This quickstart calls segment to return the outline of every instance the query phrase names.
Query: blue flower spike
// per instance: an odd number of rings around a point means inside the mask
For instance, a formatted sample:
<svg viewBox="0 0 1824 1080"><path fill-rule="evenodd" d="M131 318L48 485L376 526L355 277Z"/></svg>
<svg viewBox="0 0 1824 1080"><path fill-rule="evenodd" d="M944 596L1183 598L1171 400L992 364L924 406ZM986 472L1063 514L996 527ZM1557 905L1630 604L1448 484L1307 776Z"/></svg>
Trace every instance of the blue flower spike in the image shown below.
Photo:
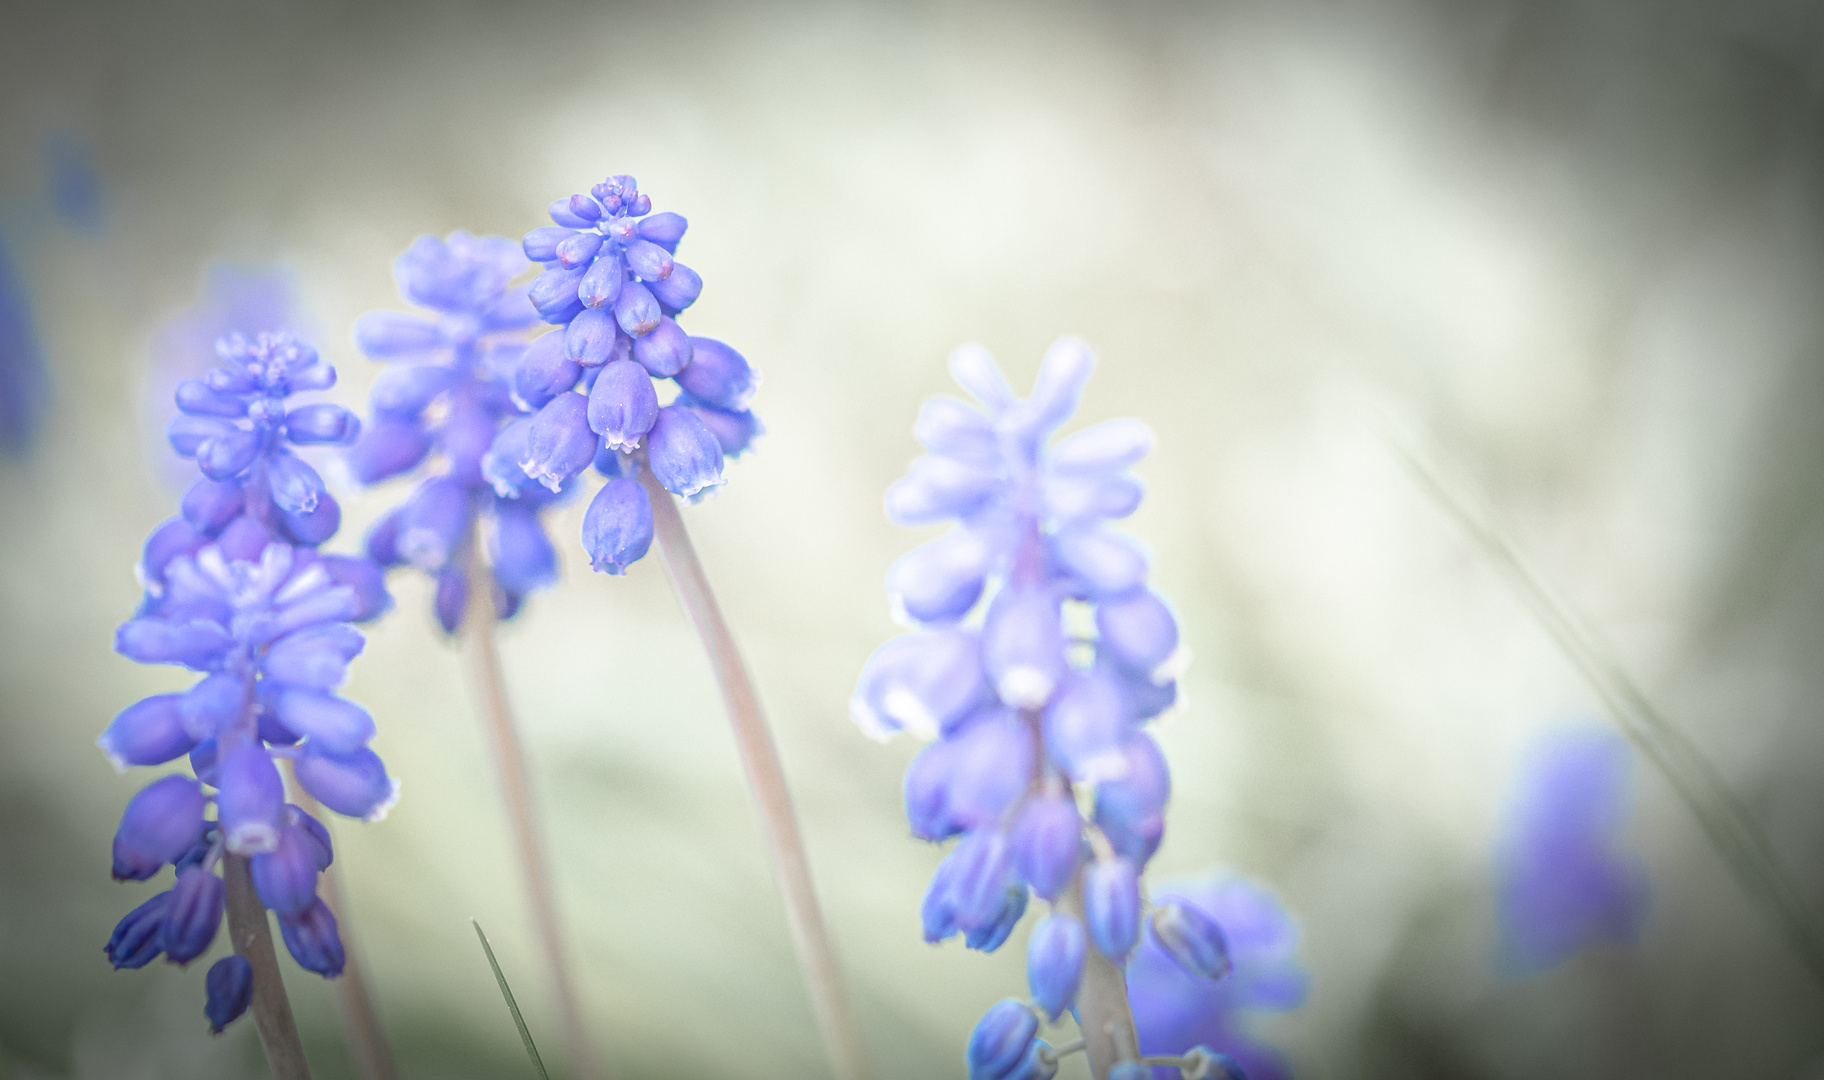
<svg viewBox="0 0 1824 1080"><path fill-rule="evenodd" d="M216 347L220 365L176 388L179 413L166 430L171 446L203 473L182 500L182 513L154 530L137 571L146 594L136 614L116 631L115 650L138 663L179 665L201 676L186 692L151 695L121 712L97 741L115 767L162 766L187 757L195 778L172 773L151 782L127 804L113 842L113 875L120 880L150 880L172 866L176 885L136 907L116 928L105 949L116 968L141 967L160 954L181 966L205 954L218 936L230 887L218 871L227 857L247 858L257 901L278 914L284 940L299 965L331 978L341 970L343 950L332 918L316 893L318 875L334 857L323 824L286 802L277 759L290 759L302 788L333 810L370 820L382 817L399 789L368 746L376 727L366 710L336 693L364 640L353 624L373 619L391 607L378 566L364 558L320 553L341 522L339 508L301 449L352 444L361 424L341 406L290 398L334 385L335 371L288 332L225 336ZM246 959L234 955L213 964L206 977L206 1016L217 1033L249 1007L254 977Z"/></svg>

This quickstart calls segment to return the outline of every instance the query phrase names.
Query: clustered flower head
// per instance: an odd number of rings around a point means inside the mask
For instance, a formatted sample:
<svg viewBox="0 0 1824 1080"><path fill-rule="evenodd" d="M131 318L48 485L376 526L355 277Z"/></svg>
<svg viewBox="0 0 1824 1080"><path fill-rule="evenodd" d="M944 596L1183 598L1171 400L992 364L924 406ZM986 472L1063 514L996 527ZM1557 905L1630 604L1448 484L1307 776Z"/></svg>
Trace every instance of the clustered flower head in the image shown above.
<svg viewBox="0 0 1824 1080"><path fill-rule="evenodd" d="M364 639L351 624L375 618L390 606L379 568L366 559L320 554L314 547L335 533L340 513L314 469L292 453L292 446L348 443L359 429L353 416L337 405L287 405L292 393L331 386L335 371L288 334L263 334L253 342L232 334L217 345L223 365L177 388L180 415L167 430L174 449L196 460L204 476L184 496L181 515L159 526L148 542L138 571L147 594L137 614L117 630L116 651L138 663L179 665L203 676L188 691L150 696L123 710L98 741L116 767L164 765L187 756L193 776L169 774L144 787L127 805L112 845L116 880L149 880L173 866L176 882L126 915L105 948L116 968L140 968L162 954L181 966L208 951L224 913L226 886L216 870L224 854L247 856L259 901L279 915L282 938L300 966L331 978L342 971L343 951L333 915L316 893L317 875L333 858L329 835L321 823L287 800L275 758L291 758L297 779L325 808L373 821L390 808L398 789L368 745L375 728L365 709L335 694ZM252 969L233 954L207 973L207 1014L216 1031L246 1010L252 991Z"/></svg>
<svg viewBox="0 0 1824 1080"><path fill-rule="evenodd" d="M951 372L982 407L943 397L925 403L913 431L928 452L887 493L888 516L909 527L955 520L955 528L898 560L887 585L897 613L915 629L876 650L860 677L851 712L866 732L883 738L903 729L934 740L912 763L905 778L905 805L915 836L958 844L934 875L922 909L925 939L934 943L961 932L968 947L992 952L1008 938L1034 894L1056 905L1075 889L1083 917L1059 905L1032 932L1028 958L1032 1006L1010 1000L989 1011L968 1047L971 1076L992 1080L1049 1076L1057 1067L1037 1040L1033 1009L1054 1020L1073 1004L1090 947L1122 966L1140 942L1143 907L1139 876L1160 844L1170 786L1165 760L1144 725L1176 701L1175 676L1184 659L1174 616L1147 582L1148 560L1135 542L1107 526L1137 509L1143 491L1128 469L1151 449L1152 433L1138 420L1106 421L1049 446L1051 434L1072 415L1094 361L1081 341L1063 338L1048 351L1031 397L1017 399L986 352L966 346L952 357ZM1150 917L1151 937L1187 971L1202 979L1220 979L1229 966L1221 927L1195 906L1167 903Z"/></svg>
<svg viewBox="0 0 1824 1080"><path fill-rule="evenodd" d="M676 213L655 213L631 176L613 176L590 190L552 203L548 212L556 225L532 230L523 238L524 255L547 268L530 284L529 299L543 321L561 327L533 341L522 357L512 386L518 401L533 413L502 428L489 455L499 466L496 485L515 489L527 477L555 492L592 464L608 479L585 512L581 537L595 569L617 575L648 552L653 533L651 503L637 477L642 466L668 491L695 502L723 484L724 459L744 453L762 428L747 406L759 376L740 354L718 340L687 335L675 320L700 295L701 277L673 257L688 223ZM663 405L655 381L675 382L676 396Z"/></svg>
<svg viewBox="0 0 1824 1080"><path fill-rule="evenodd" d="M469 603L471 547L478 521L484 524L496 609L503 619L517 613L526 594L551 584L557 576L556 555L538 515L561 495L531 481L514 461L489 454L498 433L528 409L515 390L515 371L526 348L524 331L539 321L523 287L511 283L530 267L512 240L457 232L445 239L422 235L394 264L400 293L435 316L380 311L363 316L355 328L358 347L370 358L389 363L370 393L374 420L348 457L355 479L369 484L416 471L429 472L405 502L381 519L367 535L368 555L383 566L409 564L436 577L434 611L445 632L455 633Z"/></svg>

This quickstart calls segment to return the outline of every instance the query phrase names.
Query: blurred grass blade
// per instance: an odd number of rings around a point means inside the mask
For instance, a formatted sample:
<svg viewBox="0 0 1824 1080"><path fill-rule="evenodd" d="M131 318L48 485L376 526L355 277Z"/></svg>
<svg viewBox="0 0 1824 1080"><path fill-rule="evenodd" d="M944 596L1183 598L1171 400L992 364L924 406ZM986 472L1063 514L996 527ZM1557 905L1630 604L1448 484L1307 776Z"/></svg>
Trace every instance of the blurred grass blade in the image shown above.
<svg viewBox="0 0 1824 1080"><path fill-rule="evenodd" d="M1702 827L1712 845L1745 891L1765 906L1820 989L1824 989L1824 925L1784 869L1764 832L1694 742L1655 707L1593 630L1561 598L1500 527L1496 514L1467 477L1446 471L1441 455L1429 453L1417 435L1388 424L1383 429L1397 457L1417 482L1465 531L1509 582L1557 644L1602 699L1613 720L1639 752L1662 773Z"/></svg>
<svg viewBox="0 0 1824 1080"><path fill-rule="evenodd" d="M549 1076L544 1066L505 976L478 921L471 921L526 1050L540 1080L549 1080Z"/></svg>

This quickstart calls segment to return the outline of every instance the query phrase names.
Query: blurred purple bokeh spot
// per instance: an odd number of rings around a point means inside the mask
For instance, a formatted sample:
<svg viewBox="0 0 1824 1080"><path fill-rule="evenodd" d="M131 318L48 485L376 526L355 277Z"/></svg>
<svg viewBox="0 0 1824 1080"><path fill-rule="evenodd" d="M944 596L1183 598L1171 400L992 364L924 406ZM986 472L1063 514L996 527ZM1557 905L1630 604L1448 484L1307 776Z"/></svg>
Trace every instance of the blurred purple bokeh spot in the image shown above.
<svg viewBox="0 0 1824 1080"><path fill-rule="evenodd" d="M1632 752L1620 735L1605 727L1580 727L1550 732L1523 756L1496 841L1494 874L1500 937L1497 967L1505 976L1524 977L1547 971L1580 950L1605 943L1630 944L1638 940L1648 912L1649 884L1639 857L1625 845L1621 834L1627 811L1627 781Z"/></svg>
<svg viewBox="0 0 1824 1080"><path fill-rule="evenodd" d="M4 243L0 241L0 454L25 458L35 446L49 396L48 377L42 347L33 317L31 300Z"/></svg>
<svg viewBox="0 0 1824 1080"><path fill-rule="evenodd" d="M1235 875L1220 873L1179 885L1164 885L1152 891L1155 905L1173 899L1195 906L1218 922L1226 935L1233 967L1228 976L1215 981L1194 976L1178 965L1147 932L1128 969L1129 995L1142 1052L1147 1055L1180 1055L1201 1044L1236 1059L1251 1080L1286 1080L1292 1073L1282 1052L1252 1037L1244 1028L1247 1012L1286 1012L1303 1004L1309 991L1309 977L1297 961L1298 928L1271 891ZM1177 1069L1155 1068L1157 1080L1177 1076Z"/></svg>

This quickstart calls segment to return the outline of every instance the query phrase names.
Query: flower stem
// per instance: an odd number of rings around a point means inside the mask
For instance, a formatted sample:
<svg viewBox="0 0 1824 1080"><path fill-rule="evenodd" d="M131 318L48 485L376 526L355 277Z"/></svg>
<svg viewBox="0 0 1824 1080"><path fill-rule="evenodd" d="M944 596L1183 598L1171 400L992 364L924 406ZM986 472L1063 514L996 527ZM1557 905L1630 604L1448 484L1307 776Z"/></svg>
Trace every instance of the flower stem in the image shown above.
<svg viewBox="0 0 1824 1080"><path fill-rule="evenodd" d="M345 1038L362 1080L396 1080L398 1072L367 985L357 942L351 932L351 922L339 886L339 871L333 866L319 873L318 893L336 918L345 953L345 964L342 974L334 981L341 1007L341 1015ZM290 762L286 761L293 801L304 811L327 825L326 817L317 801L296 779Z"/></svg>
<svg viewBox="0 0 1824 1080"><path fill-rule="evenodd" d="M227 893L227 910L232 944L236 952L248 961L253 973L253 995L250 1007L273 1080L309 1080L311 1076L282 980L273 946L267 911L255 893L247 857L229 854L223 862Z"/></svg>
<svg viewBox="0 0 1824 1080"><path fill-rule="evenodd" d="M752 683L671 494L643 466L638 474L651 499L655 532L666 567L685 610L705 648L729 715L739 755L760 814L762 830L772 857L801 971L808 985L814 1012L834 1074L840 1080L863 1080L868 1074L861 1037L839 963L818 903L803 842L780 761Z"/></svg>
<svg viewBox="0 0 1824 1080"><path fill-rule="evenodd" d="M572 1076L586 1080L601 1075L584 1024L566 957L555 897L519 735L508 703L495 635L496 616L492 575L481 558L478 534L470 547L470 589L463 629L501 776L502 790L540 943L543 950L565 1034Z"/></svg>
<svg viewBox="0 0 1824 1080"><path fill-rule="evenodd" d="M1078 1020L1093 1077L1097 1080L1104 1080L1115 1063L1137 1052L1138 1046L1123 970L1092 946L1086 952L1085 965L1076 998ZM1081 870L1059 902L1059 908L1080 919L1084 917L1082 894L1082 875Z"/></svg>

